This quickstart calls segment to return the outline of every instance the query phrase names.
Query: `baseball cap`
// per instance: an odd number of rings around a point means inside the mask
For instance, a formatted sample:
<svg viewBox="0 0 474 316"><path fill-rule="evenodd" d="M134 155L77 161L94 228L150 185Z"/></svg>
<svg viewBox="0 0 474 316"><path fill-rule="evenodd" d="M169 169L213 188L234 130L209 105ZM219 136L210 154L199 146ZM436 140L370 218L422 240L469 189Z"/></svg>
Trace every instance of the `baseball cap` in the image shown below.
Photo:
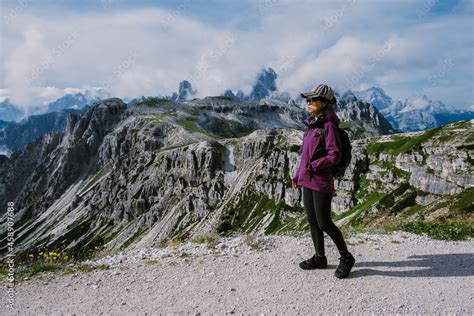
<svg viewBox="0 0 474 316"><path fill-rule="evenodd" d="M315 98L319 97L328 100L332 100L334 96L333 90L327 85L325 84L320 84L316 86L309 92L304 92L299 95L304 98Z"/></svg>

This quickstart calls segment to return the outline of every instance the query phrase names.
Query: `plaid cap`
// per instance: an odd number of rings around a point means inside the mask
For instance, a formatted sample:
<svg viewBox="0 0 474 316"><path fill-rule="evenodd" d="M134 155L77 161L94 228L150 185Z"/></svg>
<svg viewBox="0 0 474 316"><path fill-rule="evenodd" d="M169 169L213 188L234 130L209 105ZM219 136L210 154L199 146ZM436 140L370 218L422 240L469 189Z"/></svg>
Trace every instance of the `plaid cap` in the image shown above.
<svg viewBox="0 0 474 316"><path fill-rule="evenodd" d="M334 96L333 90L327 85L323 84L319 84L310 91L308 92L304 92L299 95L304 98L314 98L319 97L323 98L327 100L332 100Z"/></svg>

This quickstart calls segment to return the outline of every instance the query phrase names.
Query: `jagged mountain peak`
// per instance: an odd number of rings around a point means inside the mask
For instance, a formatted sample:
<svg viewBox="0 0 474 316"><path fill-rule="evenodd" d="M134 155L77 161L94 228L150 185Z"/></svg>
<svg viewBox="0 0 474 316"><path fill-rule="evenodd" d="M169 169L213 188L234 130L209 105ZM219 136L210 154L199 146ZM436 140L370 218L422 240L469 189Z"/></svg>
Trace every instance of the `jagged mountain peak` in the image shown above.
<svg viewBox="0 0 474 316"><path fill-rule="evenodd" d="M261 100L270 96L276 99L280 99L280 94L277 93L277 84L276 86L277 73L271 68L264 68L257 76L255 83L250 94L246 96L240 89L235 95L232 90L228 89L223 93L223 97L224 96L235 98L244 101L257 101ZM286 92L281 95L281 100L286 102L289 100L282 100L285 99L289 99Z"/></svg>
<svg viewBox="0 0 474 316"><path fill-rule="evenodd" d="M392 104L392 98L388 96L382 88L376 87L371 87L367 89L360 91L355 91L354 93L357 97L359 99L368 102L372 103L376 108L380 110L384 109L388 107Z"/></svg>
<svg viewBox="0 0 474 316"><path fill-rule="evenodd" d="M173 94L172 99L178 101L186 101L190 99L194 96L196 95L196 90L193 90L192 85L189 81L185 80L182 80L179 85L179 89L177 94Z"/></svg>
<svg viewBox="0 0 474 316"><path fill-rule="evenodd" d="M348 90L343 94L341 98L346 102L348 103L351 102L356 102L358 99L354 93L350 90Z"/></svg>

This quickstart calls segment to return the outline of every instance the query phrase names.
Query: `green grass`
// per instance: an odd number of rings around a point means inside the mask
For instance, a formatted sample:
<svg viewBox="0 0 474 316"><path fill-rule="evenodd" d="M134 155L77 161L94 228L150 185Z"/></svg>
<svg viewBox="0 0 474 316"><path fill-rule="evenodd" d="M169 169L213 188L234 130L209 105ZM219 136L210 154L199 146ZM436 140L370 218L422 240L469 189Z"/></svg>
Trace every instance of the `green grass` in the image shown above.
<svg viewBox="0 0 474 316"><path fill-rule="evenodd" d="M358 204L346 211L342 213L333 216L332 220L336 221L351 215L357 212L362 212L369 209L371 207L381 199L385 196L382 194L378 192L373 192L368 196L364 202Z"/></svg>
<svg viewBox="0 0 474 316"><path fill-rule="evenodd" d="M35 275L41 272L52 272L63 269L63 264L59 263L47 262L38 262L33 265L31 270L30 275L31 276Z"/></svg>
<svg viewBox="0 0 474 316"><path fill-rule="evenodd" d="M33 276L42 272L53 272L58 271L64 269L64 264L60 263L47 262L41 261L42 262L37 262L30 265L26 263L19 263L15 264L14 273L14 277L18 279L19 278L29 277ZM5 278L8 274L8 270L6 266L2 266L0 269L0 275L5 276Z"/></svg>
<svg viewBox="0 0 474 316"><path fill-rule="evenodd" d="M474 188L472 187L462 191L460 194L456 195L452 201L452 203L449 207L451 211L455 211L457 210L463 213L473 213L474 211Z"/></svg>
<svg viewBox="0 0 474 316"><path fill-rule="evenodd" d="M353 135L352 137L355 139L361 138L361 137L364 133L363 121L361 120L357 120L353 121L345 121L340 123L339 128L347 130L351 130Z"/></svg>
<svg viewBox="0 0 474 316"><path fill-rule="evenodd" d="M121 247L121 249L125 249L131 244L135 241L141 236L148 230L148 226L144 225L141 225L138 230L128 239L125 242Z"/></svg>
<svg viewBox="0 0 474 316"><path fill-rule="evenodd" d="M409 184L404 182L401 185L391 192L387 194L380 200L378 204L380 207L393 213L396 213L408 206L414 206L414 200L416 197L416 191L411 191L414 190ZM410 190L406 195L405 192L410 189Z"/></svg>
<svg viewBox="0 0 474 316"><path fill-rule="evenodd" d="M108 163L97 172L93 177L83 188L78 194L79 197L81 197L99 182L99 180L109 172L112 168L111 164L109 163Z"/></svg>
<svg viewBox="0 0 474 316"><path fill-rule="evenodd" d="M207 247L210 249L214 249L217 244L219 240L219 236L214 234L202 234L204 235L200 235L194 238L193 239L192 241L196 243L201 244L207 243Z"/></svg>
<svg viewBox="0 0 474 316"><path fill-rule="evenodd" d="M182 119L176 120L176 123L180 125L186 130L190 132L192 132L201 133L206 135L212 139L219 139L222 137L200 127L197 123L197 118L195 117L190 117Z"/></svg>
<svg viewBox="0 0 474 316"><path fill-rule="evenodd" d="M241 137L247 135L253 131L253 129L243 124L238 121L216 117L207 117L205 121L203 122L201 127L213 135L217 136L221 138L228 138Z"/></svg>
<svg viewBox="0 0 474 316"><path fill-rule="evenodd" d="M146 261L145 259L145 264L148 265L155 265L159 263L158 260L154 259L147 259Z"/></svg>
<svg viewBox="0 0 474 316"><path fill-rule="evenodd" d="M237 232L252 234L266 216L272 216L270 223L265 227L264 234L277 234L296 227L295 219L287 217L283 220L283 212L287 213L298 214L302 212L299 206L293 207L285 204L284 199L278 203L273 199L270 199L266 196L247 191L239 197L239 202L234 206L230 206L223 211L217 230L218 234L227 235Z"/></svg>
<svg viewBox="0 0 474 316"><path fill-rule="evenodd" d="M301 146L302 145L298 145L292 144L294 145L290 145L288 149L289 152L299 153Z"/></svg>
<svg viewBox="0 0 474 316"><path fill-rule="evenodd" d="M168 99L160 98L149 98L138 104L136 105L145 105L150 107L154 107L160 105L170 103L172 103L172 101Z"/></svg>
<svg viewBox="0 0 474 316"><path fill-rule="evenodd" d="M145 120L150 121L163 122L165 117L174 116L176 116L176 110L174 109L170 110L168 110L164 112L159 114L147 115L143 118L145 118Z"/></svg>
<svg viewBox="0 0 474 316"><path fill-rule="evenodd" d="M232 97L222 96L211 96L210 98L219 100L228 101L239 101L238 99L230 98Z"/></svg>
<svg viewBox="0 0 474 316"><path fill-rule="evenodd" d="M418 150L421 148L421 144L432 138L434 136L442 129L442 126L425 131L422 135L412 137L406 136L393 136L393 141L384 142L374 141L369 144L367 150L368 154L378 156L379 153L383 152L388 154L397 155L403 153L409 152L414 150Z"/></svg>
<svg viewBox="0 0 474 316"><path fill-rule="evenodd" d="M400 230L410 232L417 234L426 234L430 237L434 239L445 240L462 240L474 237L474 228L472 224L454 223L434 223L422 221L416 221L412 222L401 222L387 227L386 229L390 231L396 230Z"/></svg>
<svg viewBox="0 0 474 316"><path fill-rule="evenodd" d="M97 266L97 269L100 270L106 270L110 269L110 266L107 264L99 264L101 265Z"/></svg>
<svg viewBox="0 0 474 316"><path fill-rule="evenodd" d="M78 266L78 270L82 272L86 272L86 273L90 272L94 270L93 266L92 266L88 264L81 264Z"/></svg>
<svg viewBox="0 0 474 316"><path fill-rule="evenodd" d="M46 255L51 252L44 251L36 253L35 255L31 254L25 259L21 257L17 254L15 258L14 271L14 276L16 280L20 280L26 277L31 277L46 272L57 272L65 274L69 274L77 272L89 272L94 269L92 266L83 264L74 264L72 260L64 253L55 252L55 256ZM5 261L0 264L0 275L4 276L8 276L8 267ZM108 268L107 264L97 267L100 269ZM37 254L39 253L44 253L44 256Z"/></svg>

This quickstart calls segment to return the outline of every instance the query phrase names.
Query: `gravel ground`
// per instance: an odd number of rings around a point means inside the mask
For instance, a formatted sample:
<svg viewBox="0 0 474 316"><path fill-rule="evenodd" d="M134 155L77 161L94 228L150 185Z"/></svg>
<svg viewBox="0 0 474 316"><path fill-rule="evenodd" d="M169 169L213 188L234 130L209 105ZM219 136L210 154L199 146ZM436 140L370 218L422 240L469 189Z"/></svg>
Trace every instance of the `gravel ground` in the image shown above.
<svg viewBox="0 0 474 316"><path fill-rule="evenodd" d="M313 255L313 247L309 235L300 237L272 236L258 238L260 249L256 250L249 247L243 237L221 239L215 250L209 250L205 244L186 244L179 247L162 249L150 248L134 250L87 263L94 265L107 263L111 269L76 273L67 275L44 273L16 284L15 312L22 315L33 314L154 314L163 313L198 314L249 314L298 314L340 313L399 314L411 313L446 314L474 314L474 252L474 240L452 242L433 240L426 237L403 232L397 232L386 235L361 233L353 234L347 239L349 249L357 260L349 278L339 280L333 275L338 262L337 248L326 235L326 253L329 265L327 269L306 271L300 269L297 263ZM2 313L7 312L5 299L2 294Z"/></svg>

